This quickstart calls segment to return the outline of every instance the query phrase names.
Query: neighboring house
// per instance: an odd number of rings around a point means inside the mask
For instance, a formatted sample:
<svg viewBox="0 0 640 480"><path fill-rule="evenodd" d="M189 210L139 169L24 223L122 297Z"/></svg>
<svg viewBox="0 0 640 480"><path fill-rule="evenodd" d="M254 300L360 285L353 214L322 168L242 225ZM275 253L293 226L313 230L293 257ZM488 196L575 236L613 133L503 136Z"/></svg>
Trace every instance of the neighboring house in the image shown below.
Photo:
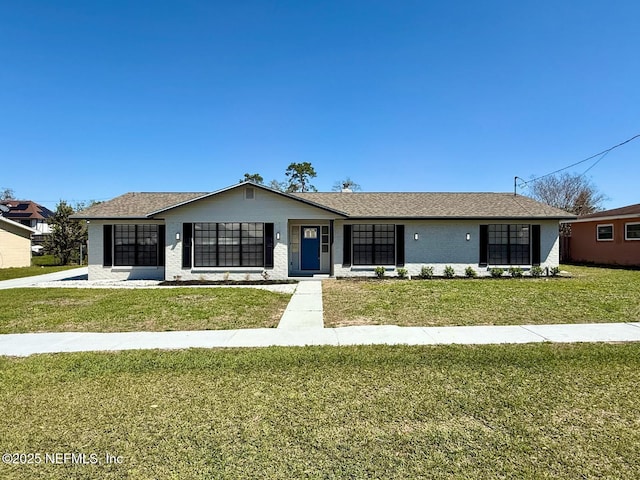
<svg viewBox="0 0 640 480"><path fill-rule="evenodd" d="M31 235L35 232L31 228L4 217L0 215L0 268L23 267L31 265Z"/></svg>
<svg viewBox="0 0 640 480"><path fill-rule="evenodd" d="M51 233L50 227L46 220L55 214L54 212L30 200L1 200L0 204L7 207L8 211L3 213L4 217L31 228L36 231L33 237L34 244L43 244L45 236Z"/></svg>
<svg viewBox="0 0 640 480"><path fill-rule="evenodd" d="M640 204L636 204L579 217L574 220L568 222L571 226L571 235L569 241L569 259L574 262L579 262L608 265L633 266L640 266Z"/></svg>
<svg viewBox="0 0 640 480"><path fill-rule="evenodd" d="M485 275L490 267L531 266L553 267L559 264L559 221L576 217L526 197L502 193L284 193L248 181L211 193L129 193L79 212L74 218L88 220L90 279L259 279L263 276L273 279L317 275L338 276L372 276L375 266L383 266L394 276L398 267L407 268L409 275L418 275L422 266L433 266L436 274L441 274L447 264L462 276L469 265Z"/></svg>

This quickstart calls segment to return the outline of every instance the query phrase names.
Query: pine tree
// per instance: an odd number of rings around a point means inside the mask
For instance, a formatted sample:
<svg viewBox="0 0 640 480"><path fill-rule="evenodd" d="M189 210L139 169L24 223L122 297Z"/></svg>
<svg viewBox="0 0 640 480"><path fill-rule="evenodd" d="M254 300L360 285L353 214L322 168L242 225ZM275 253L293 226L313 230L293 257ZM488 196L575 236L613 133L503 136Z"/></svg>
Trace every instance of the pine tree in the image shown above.
<svg viewBox="0 0 640 480"><path fill-rule="evenodd" d="M311 178L315 178L317 175L315 170L310 162L302 162L300 163L291 163L288 167L285 173L288 180L287 192L301 192L318 191L315 187L309 183Z"/></svg>
<svg viewBox="0 0 640 480"><path fill-rule="evenodd" d="M87 232L85 227L80 221L69 218L75 213L73 208L64 201L60 201L56 208L54 215L47 220L51 228L51 234L47 236L45 243L45 249L57 257L62 265L67 265L71 259L72 255L79 249L82 244L86 243L87 237Z"/></svg>

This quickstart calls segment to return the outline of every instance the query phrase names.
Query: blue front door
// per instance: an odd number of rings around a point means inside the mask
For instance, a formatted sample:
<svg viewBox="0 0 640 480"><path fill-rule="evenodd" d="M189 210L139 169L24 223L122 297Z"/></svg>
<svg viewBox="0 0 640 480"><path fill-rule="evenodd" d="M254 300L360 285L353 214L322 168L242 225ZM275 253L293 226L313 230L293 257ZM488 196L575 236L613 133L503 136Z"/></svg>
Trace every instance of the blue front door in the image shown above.
<svg viewBox="0 0 640 480"><path fill-rule="evenodd" d="M301 247L301 270L320 270L320 242L319 227L309 227L303 226L301 229L301 236L302 240Z"/></svg>

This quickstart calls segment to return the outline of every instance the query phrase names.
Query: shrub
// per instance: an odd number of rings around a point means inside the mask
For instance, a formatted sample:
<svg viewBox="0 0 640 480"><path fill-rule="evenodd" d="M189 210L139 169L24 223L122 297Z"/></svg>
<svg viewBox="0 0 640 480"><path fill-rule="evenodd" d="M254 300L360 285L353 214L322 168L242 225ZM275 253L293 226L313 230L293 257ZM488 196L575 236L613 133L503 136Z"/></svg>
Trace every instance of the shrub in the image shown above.
<svg viewBox="0 0 640 480"><path fill-rule="evenodd" d="M471 266L468 266L465 270L465 276L468 278L476 278L478 274Z"/></svg>
<svg viewBox="0 0 640 480"><path fill-rule="evenodd" d="M555 277L559 275L560 273L560 267L556 266L557 267L552 267L549 272L552 277Z"/></svg>
<svg viewBox="0 0 640 480"><path fill-rule="evenodd" d="M385 275L385 268L381 266L374 268L374 271L377 278L383 278Z"/></svg>
<svg viewBox="0 0 640 480"><path fill-rule="evenodd" d="M402 279L406 279L408 275L408 270L405 268L398 268L397 271L398 277Z"/></svg>
<svg viewBox="0 0 640 480"><path fill-rule="evenodd" d="M509 270L509 274L514 278L519 278L523 277L523 269L520 267L510 267Z"/></svg>
<svg viewBox="0 0 640 480"><path fill-rule="evenodd" d="M430 279L432 278L434 273L433 268L434 267L426 266L422 266L419 276L419 278L424 279Z"/></svg>
<svg viewBox="0 0 640 480"><path fill-rule="evenodd" d="M504 272L505 271L501 268L491 268L490 271L491 276L494 278L499 278L503 276Z"/></svg>
<svg viewBox="0 0 640 480"><path fill-rule="evenodd" d="M448 266L445 266L443 274L445 278L453 278L455 275L455 271L452 266L446 265Z"/></svg>
<svg viewBox="0 0 640 480"><path fill-rule="evenodd" d="M533 266L531 269L530 273L532 277L537 278L541 277L543 275L544 271L542 267L538 266Z"/></svg>

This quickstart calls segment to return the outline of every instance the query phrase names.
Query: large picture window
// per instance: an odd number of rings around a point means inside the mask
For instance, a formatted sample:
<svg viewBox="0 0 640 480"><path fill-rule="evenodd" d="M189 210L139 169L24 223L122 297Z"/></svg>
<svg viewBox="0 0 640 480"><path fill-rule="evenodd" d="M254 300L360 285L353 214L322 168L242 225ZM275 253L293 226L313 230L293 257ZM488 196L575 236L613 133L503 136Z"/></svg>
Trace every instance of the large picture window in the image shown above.
<svg viewBox="0 0 640 480"><path fill-rule="evenodd" d="M249 223L228 222L224 223L193 223L194 261L194 267L218 267L264 266L265 239L263 223Z"/></svg>
<svg viewBox="0 0 640 480"><path fill-rule="evenodd" d="M117 266L158 266L160 257L159 250L160 246L158 225L126 225L120 224L113 226L113 246L114 260L113 264Z"/></svg>
<svg viewBox="0 0 640 480"><path fill-rule="evenodd" d="M353 265L391 265L395 264L395 225L391 224L367 224L363 225L355 224L352 227L353 261Z"/></svg>
<svg viewBox="0 0 640 480"><path fill-rule="evenodd" d="M526 224L494 224L488 226L488 258L489 264L498 265L527 265L531 263L531 258L530 225Z"/></svg>

